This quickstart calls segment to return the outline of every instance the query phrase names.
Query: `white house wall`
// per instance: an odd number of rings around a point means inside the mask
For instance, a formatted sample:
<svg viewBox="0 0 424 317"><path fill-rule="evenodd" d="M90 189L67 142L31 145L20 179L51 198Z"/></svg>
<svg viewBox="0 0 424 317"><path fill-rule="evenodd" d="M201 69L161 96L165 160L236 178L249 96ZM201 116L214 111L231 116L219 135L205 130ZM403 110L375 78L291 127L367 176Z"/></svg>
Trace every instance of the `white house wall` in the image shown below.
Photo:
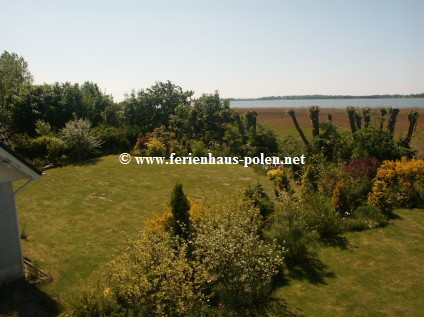
<svg viewBox="0 0 424 317"><path fill-rule="evenodd" d="M11 182L1 182L0 185L0 285L23 277L23 262L21 250L20 239L15 201Z"/></svg>
<svg viewBox="0 0 424 317"><path fill-rule="evenodd" d="M1 167L0 165L0 183L4 182L8 182L26 178L29 178L26 175L17 169L13 167L11 168L5 167Z"/></svg>

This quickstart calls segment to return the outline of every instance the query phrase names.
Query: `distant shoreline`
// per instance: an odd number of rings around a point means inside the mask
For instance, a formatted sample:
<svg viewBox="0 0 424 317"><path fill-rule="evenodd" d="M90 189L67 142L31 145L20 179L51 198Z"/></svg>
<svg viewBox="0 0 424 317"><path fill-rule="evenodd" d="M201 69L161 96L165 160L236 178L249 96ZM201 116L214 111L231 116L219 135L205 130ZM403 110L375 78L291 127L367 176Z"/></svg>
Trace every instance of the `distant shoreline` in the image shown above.
<svg viewBox="0 0 424 317"><path fill-rule="evenodd" d="M424 92L419 94L401 95L400 94L388 95L366 95L362 96L340 95L303 95L281 96L273 96L254 98L225 98L231 101L254 101L277 100L306 100L329 99L395 99L424 98Z"/></svg>

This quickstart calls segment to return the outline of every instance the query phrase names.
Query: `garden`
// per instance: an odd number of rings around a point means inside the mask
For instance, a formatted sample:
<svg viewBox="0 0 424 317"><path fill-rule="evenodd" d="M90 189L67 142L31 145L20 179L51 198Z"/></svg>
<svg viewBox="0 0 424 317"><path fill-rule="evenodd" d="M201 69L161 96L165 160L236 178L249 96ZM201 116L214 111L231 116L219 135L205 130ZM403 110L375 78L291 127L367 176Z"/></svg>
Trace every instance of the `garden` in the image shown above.
<svg viewBox="0 0 424 317"><path fill-rule="evenodd" d="M347 125L340 127L331 114L315 105L307 109L279 109L278 115L290 121L291 134L278 133L274 121L262 120L260 109L236 110L216 92L193 98L194 93L169 82L158 82L149 88L131 92L122 102L115 102L94 83L75 84L65 83L34 85L24 59L4 51L0 61L20 67L21 81L12 82L2 90L0 120L16 152L46 173L43 179L29 186L17 199L25 257L51 274L53 283L38 286L58 302L61 316L262 316L319 315L323 316L412 315L419 312L424 287L421 281L423 253L424 165L422 146L416 146L420 109L401 111L397 108L347 108L341 112ZM305 164L280 166L252 165L247 169L242 166L156 165L119 164L118 155L123 152L143 156L168 157L172 153L178 156L204 157L210 153L214 156L252 157L261 155L284 157L305 157ZM395 129L399 121L403 122L402 131ZM307 116L299 120L299 111Z"/></svg>

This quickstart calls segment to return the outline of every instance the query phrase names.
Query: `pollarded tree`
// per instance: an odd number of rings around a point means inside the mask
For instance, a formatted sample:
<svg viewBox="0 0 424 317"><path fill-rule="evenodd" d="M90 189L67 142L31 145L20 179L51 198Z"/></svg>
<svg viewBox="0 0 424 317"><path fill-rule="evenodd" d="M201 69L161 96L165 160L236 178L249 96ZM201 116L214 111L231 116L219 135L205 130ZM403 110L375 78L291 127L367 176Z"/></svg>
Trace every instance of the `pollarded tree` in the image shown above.
<svg viewBox="0 0 424 317"><path fill-rule="evenodd" d="M189 216L190 204L183 190L183 185L178 182L175 186L172 193L170 205L171 205L172 219L172 228L174 235L179 237L185 240L188 238L190 230L190 220Z"/></svg>

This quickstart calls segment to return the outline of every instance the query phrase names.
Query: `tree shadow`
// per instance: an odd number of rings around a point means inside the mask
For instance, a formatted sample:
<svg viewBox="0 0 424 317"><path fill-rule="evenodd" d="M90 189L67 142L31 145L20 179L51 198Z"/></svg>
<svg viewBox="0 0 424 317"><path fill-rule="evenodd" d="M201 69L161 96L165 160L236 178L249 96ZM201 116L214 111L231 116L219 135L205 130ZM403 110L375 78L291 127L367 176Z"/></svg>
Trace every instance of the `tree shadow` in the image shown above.
<svg viewBox="0 0 424 317"><path fill-rule="evenodd" d="M342 250L348 250L351 245L350 244L347 238L342 236L336 236L332 237L326 238L322 240L322 244L326 246L334 247L339 248Z"/></svg>
<svg viewBox="0 0 424 317"><path fill-rule="evenodd" d="M388 219L391 220L403 220L403 218L399 215L392 212L392 213L389 214Z"/></svg>
<svg viewBox="0 0 424 317"><path fill-rule="evenodd" d="M16 314L21 317L31 317L35 316L40 317L51 317L59 315L59 304L48 295L39 289L36 285L32 284L25 280L21 280L16 282L4 285L0 289L0 315L9 315Z"/></svg>
<svg viewBox="0 0 424 317"><path fill-rule="evenodd" d="M286 275L287 277L286 283L288 283L288 279L306 280L312 284L327 284L326 279L336 277L335 273L328 270L328 266L318 259L314 257L309 257L302 260L295 262L287 264L287 269L288 271Z"/></svg>

